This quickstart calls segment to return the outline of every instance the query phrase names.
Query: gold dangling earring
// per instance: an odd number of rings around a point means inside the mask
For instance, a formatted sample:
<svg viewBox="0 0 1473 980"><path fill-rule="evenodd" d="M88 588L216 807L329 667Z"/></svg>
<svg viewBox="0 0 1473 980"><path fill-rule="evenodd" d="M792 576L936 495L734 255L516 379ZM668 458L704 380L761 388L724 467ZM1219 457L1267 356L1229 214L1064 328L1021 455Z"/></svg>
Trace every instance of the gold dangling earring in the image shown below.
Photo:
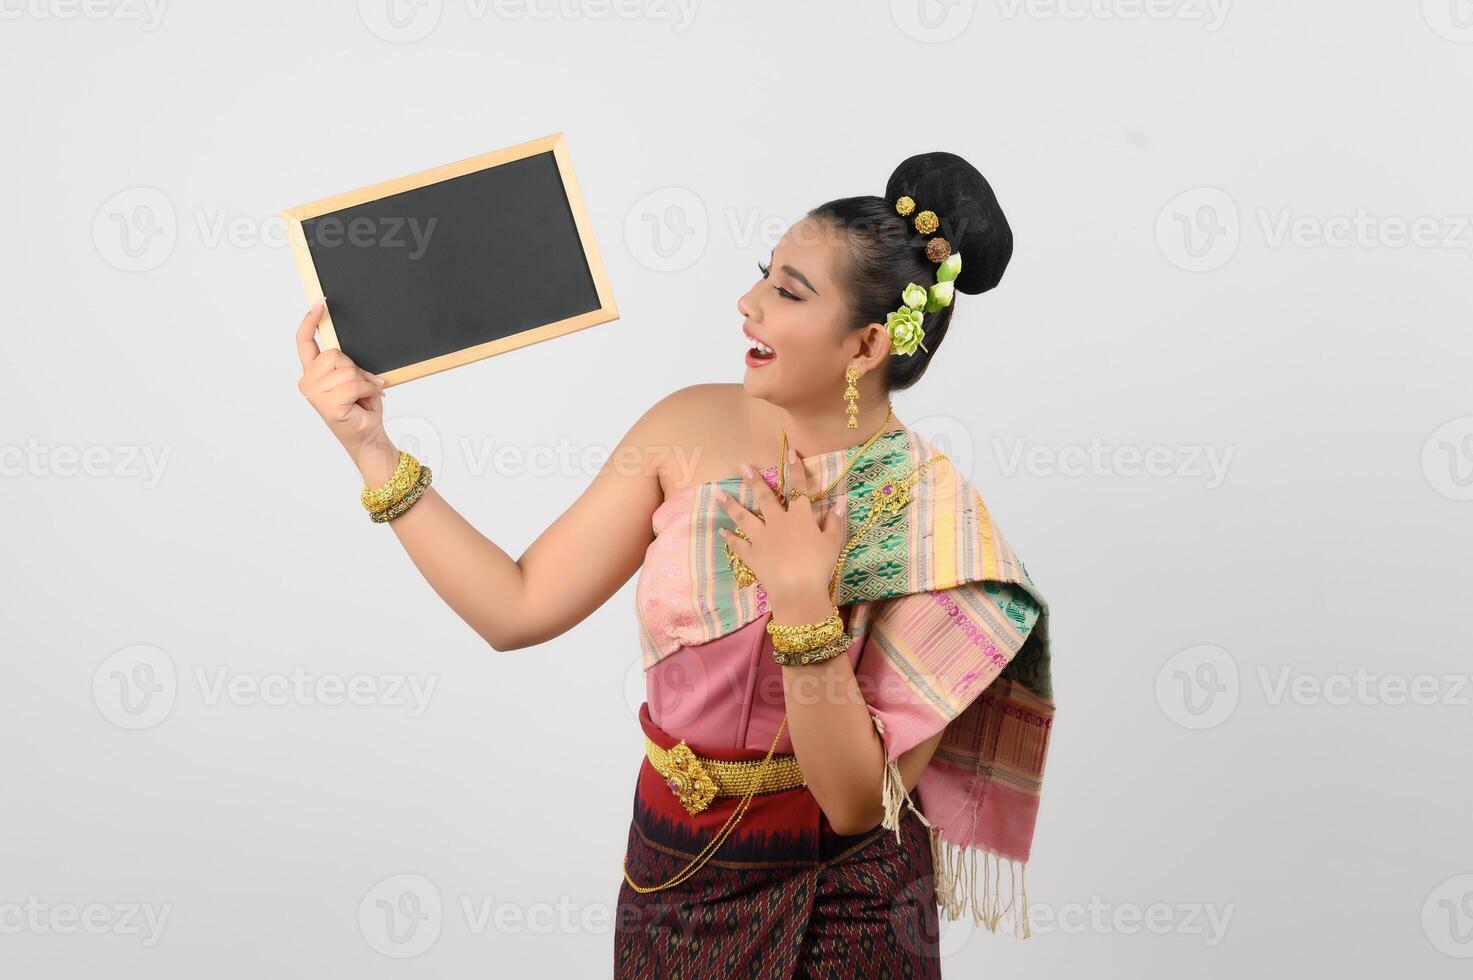
<svg viewBox="0 0 1473 980"><path fill-rule="evenodd" d="M843 396L846 401L847 427L853 429L858 428L857 417L858 408L857 401L859 394L856 383L861 373L857 366L851 364L846 369L845 376L847 385Z"/></svg>

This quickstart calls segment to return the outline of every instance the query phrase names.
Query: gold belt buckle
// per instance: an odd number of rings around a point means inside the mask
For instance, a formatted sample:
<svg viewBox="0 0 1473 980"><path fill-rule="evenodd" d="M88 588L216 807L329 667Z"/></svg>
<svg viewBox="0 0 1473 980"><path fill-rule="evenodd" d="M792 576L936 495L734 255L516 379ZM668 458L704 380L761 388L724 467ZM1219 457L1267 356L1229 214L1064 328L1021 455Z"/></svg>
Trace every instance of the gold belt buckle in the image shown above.
<svg viewBox="0 0 1473 980"><path fill-rule="evenodd" d="M715 782L683 739L669 750L665 775L667 785L691 815L695 815L707 808L719 789Z"/></svg>

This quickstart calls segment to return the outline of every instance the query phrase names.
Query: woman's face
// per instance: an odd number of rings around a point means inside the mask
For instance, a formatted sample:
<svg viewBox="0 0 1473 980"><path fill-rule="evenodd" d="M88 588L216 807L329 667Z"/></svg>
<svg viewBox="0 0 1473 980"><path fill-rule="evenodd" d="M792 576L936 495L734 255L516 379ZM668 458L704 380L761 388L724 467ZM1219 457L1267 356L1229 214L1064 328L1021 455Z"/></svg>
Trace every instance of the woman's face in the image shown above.
<svg viewBox="0 0 1473 980"><path fill-rule="evenodd" d="M742 382L748 394L783 406L840 404L847 364L858 361L863 371L870 366L861 349L861 334L847 327L850 315L835 274L848 253L841 234L826 223L807 216L790 227L772 251L770 260L759 263L767 269L738 301L745 347L754 339L772 350L771 355L750 346L746 347L746 370Z"/></svg>

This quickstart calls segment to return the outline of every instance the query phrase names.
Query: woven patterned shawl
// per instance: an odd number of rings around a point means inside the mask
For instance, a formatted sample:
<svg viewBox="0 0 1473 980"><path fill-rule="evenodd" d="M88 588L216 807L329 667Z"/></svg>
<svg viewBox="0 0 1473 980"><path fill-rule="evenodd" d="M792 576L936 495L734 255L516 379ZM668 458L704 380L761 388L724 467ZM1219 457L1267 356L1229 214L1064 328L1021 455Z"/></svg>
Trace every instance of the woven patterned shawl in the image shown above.
<svg viewBox="0 0 1473 980"><path fill-rule="evenodd" d="M929 827L935 861L937 902L948 918L970 914L993 931L1010 910L1014 934L1027 936L1026 881L1022 876L1030 851L1053 715L1047 604L996 527L975 488L923 436L900 428L880 436L845 478L851 548L839 578L838 604L849 609L849 633L864 644L854 672L886 751L884 826L898 833L901 807L909 805ZM739 628L768 613L762 584L738 588L716 529L733 526L713 496L720 487L752 509L755 499L735 476L702 484L667 499L654 513L654 534L636 589L645 667ZM896 758L939 732L945 733L917 785L918 807L905 793ZM812 456L804 462L823 487L839 475L850 450ZM821 510L832 506L838 491L814 505ZM775 487L776 467L763 474Z"/></svg>

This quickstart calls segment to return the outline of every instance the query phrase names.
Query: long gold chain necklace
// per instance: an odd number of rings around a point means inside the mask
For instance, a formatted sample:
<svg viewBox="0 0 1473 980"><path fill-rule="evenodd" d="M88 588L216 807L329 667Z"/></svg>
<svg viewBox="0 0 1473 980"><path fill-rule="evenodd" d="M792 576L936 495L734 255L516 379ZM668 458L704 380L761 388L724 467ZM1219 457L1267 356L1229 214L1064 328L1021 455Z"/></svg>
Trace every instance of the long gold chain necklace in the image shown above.
<svg viewBox="0 0 1473 980"><path fill-rule="evenodd" d="M767 754L758 770L755 786L744 796L712 840L693 860L662 885L642 886L634 882L627 871L627 850L623 864L624 878L637 893L648 893L666 889L682 883L693 875L710 859L744 815L756 794L763 788L767 767L780 740L787 721L786 712Z"/></svg>
<svg viewBox="0 0 1473 980"><path fill-rule="evenodd" d="M861 459L870 447L886 430L889 423L893 418L893 403L887 402L887 414L880 426L858 449L849 460L835 479L826 487L816 494L810 495L800 488L790 492L787 488L786 471L788 448L785 430L781 432L781 442L778 477L780 499L785 501L795 494L807 495L811 502L822 498L840 484L853 466Z"/></svg>

